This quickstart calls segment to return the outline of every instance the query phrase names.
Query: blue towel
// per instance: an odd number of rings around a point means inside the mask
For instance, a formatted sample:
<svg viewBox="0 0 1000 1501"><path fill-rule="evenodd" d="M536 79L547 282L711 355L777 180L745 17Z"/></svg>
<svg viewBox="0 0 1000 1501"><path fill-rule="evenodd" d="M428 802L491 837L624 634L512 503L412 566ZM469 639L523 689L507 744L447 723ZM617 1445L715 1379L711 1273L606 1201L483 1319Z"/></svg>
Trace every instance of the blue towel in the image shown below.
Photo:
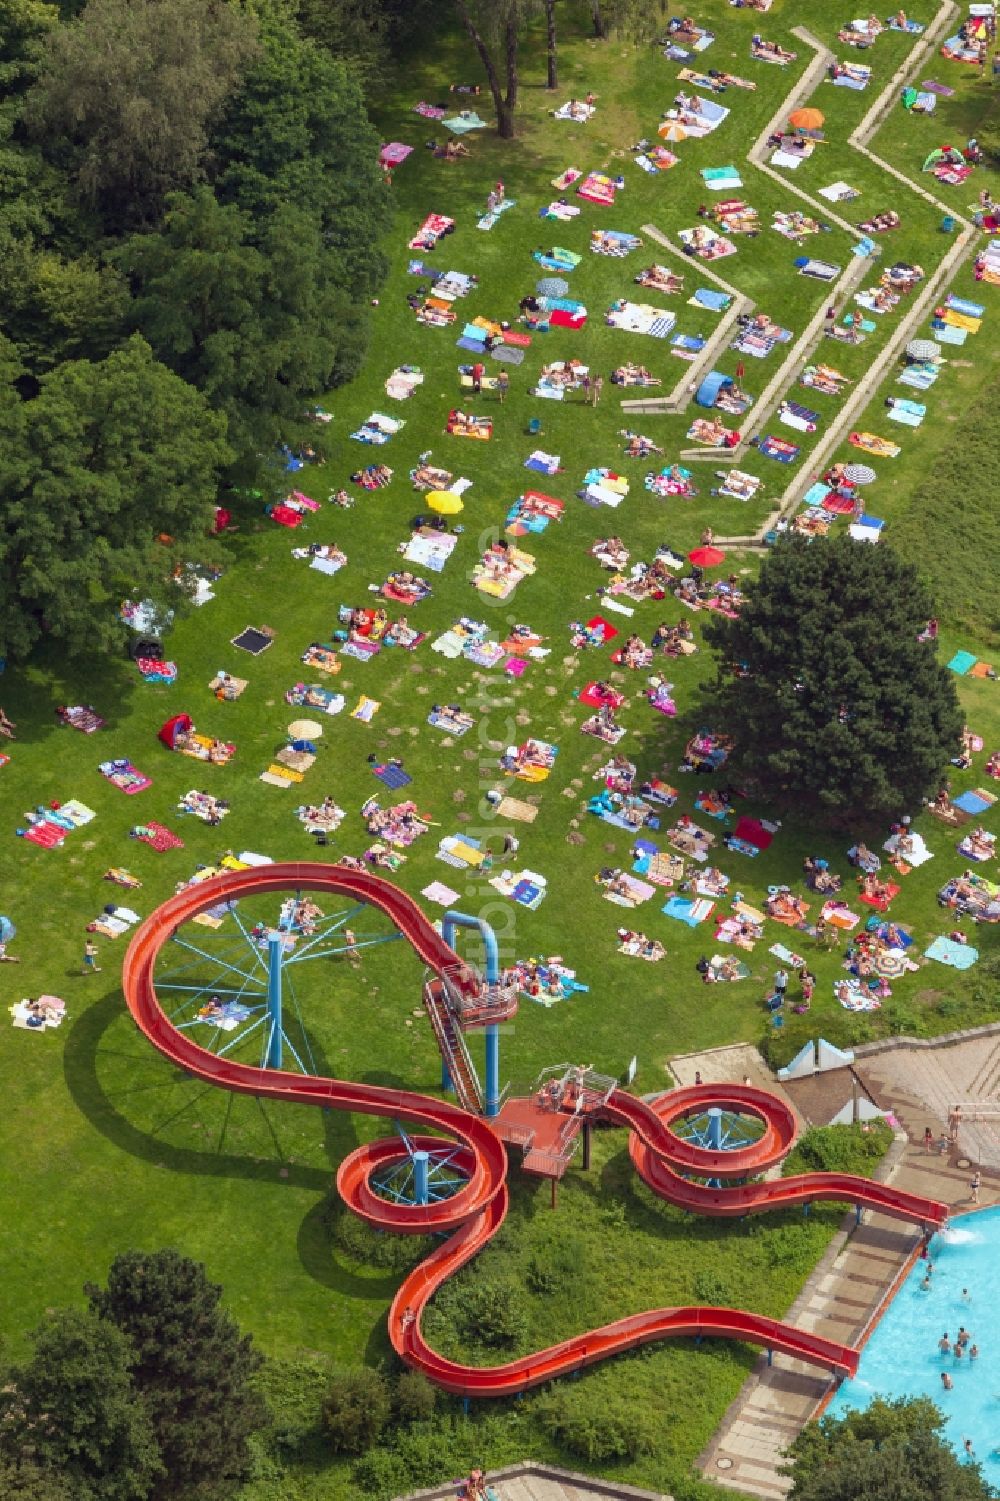
<svg viewBox="0 0 1000 1501"><path fill-rule="evenodd" d="M726 309L732 300L729 295L712 289L698 288L693 295L693 300L702 306L710 310L720 312Z"/></svg>
<svg viewBox="0 0 1000 1501"><path fill-rule="evenodd" d="M984 305L976 303L968 299L959 297L950 292L946 300L946 306L956 311L971 317L983 317L986 310Z"/></svg>
<svg viewBox="0 0 1000 1501"><path fill-rule="evenodd" d="M810 507L821 505L822 500L830 493L830 486L821 481L812 484L803 497L803 504Z"/></svg>
<svg viewBox="0 0 1000 1501"><path fill-rule="evenodd" d="M456 341L456 346L462 349L479 354L484 353L484 342L463 336L464 335Z"/></svg>
<svg viewBox="0 0 1000 1501"><path fill-rule="evenodd" d="M970 789L953 799L953 806L972 815L984 814L993 805Z"/></svg>
<svg viewBox="0 0 1000 1501"><path fill-rule="evenodd" d="M389 788L395 790L410 784L413 778L400 767L388 765L372 766L373 774Z"/></svg>
<svg viewBox="0 0 1000 1501"><path fill-rule="evenodd" d="M974 653L966 651L958 651L947 664L947 667L958 675L966 675L978 660Z"/></svg>
<svg viewBox="0 0 1000 1501"><path fill-rule="evenodd" d="M944 936L937 938L925 952L925 957L931 958L960 970L971 968L979 958L978 950L970 945L957 943Z"/></svg>

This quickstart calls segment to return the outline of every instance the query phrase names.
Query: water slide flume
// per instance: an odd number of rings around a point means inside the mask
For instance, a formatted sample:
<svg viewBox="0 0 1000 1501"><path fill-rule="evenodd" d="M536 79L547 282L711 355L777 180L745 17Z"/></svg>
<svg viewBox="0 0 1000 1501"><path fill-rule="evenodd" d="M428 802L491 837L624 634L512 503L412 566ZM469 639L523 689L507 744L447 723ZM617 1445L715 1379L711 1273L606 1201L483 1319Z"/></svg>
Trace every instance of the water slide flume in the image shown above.
<svg viewBox="0 0 1000 1501"><path fill-rule="evenodd" d="M855 1373L859 1352L782 1322L739 1310L707 1307L665 1308L634 1315L498 1367L480 1368L449 1361L430 1348L421 1332L421 1314L436 1290L495 1236L508 1210L506 1148L489 1124L471 1111L420 1093L307 1076L240 1063L201 1048L166 1017L155 991L156 957L181 924L223 901L293 890L321 891L349 897L382 910L430 969L474 996L478 981L411 898L391 883L367 872L314 862L285 862L222 875L181 891L158 908L136 931L124 960L123 988L132 1016L148 1040L174 1064L202 1081L239 1093L409 1121L438 1135L416 1138L417 1148L439 1146L441 1134L461 1144L455 1163L468 1180L452 1197L421 1206L388 1202L372 1189L372 1175L402 1154L396 1138L369 1143L346 1157L337 1175L337 1187L348 1207L372 1224L403 1233L453 1232L405 1278L390 1311L391 1340L402 1358L448 1391L480 1397L510 1395L637 1346L670 1337L711 1336L747 1341L844 1374ZM946 1222L947 1206L845 1174L806 1174L784 1179L714 1188L681 1175L688 1172L715 1180L757 1174L781 1161L793 1144L796 1124L786 1104L768 1092L747 1087L711 1084L669 1092L651 1105L615 1089L603 1109L604 1119L629 1128L632 1162L652 1190L669 1202L697 1213L732 1216L821 1199L841 1199L930 1226ZM713 1152L683 1140L670 1129L670 1122L718 1105L758 1116L763 1130L758 1140L733 1152Z"/></svg>

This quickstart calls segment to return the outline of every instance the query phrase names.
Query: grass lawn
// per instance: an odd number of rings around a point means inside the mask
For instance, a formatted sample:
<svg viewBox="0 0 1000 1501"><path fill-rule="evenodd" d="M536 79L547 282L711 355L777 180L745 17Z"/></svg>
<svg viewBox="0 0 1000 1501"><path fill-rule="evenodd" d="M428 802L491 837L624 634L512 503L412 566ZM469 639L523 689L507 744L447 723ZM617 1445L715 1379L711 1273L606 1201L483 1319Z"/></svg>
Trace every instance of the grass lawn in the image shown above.
<svg viewBox="0 0 1000 1501"><path fill-rule="evenodd" d="M669 255L650 240L625 261L588 254L590 229L688 228L708 195L698 169L743 161L743 195L759 210L763 231L715 268L797 336L830 293L793 270L802 252L847 264L852 237L838 228L797 248L770 230L771 210L803 205L745 164L745 152L811 59L788 31L803 21L833 47L838 13L820 21L805 0L778 0L766 19L710 0L699 10L718 38L699 63L755 79L757 92L727 91L730 116L709 140L680 142L678 167L653 179L634 166L627 147L654 128L676 92L678 67L656 48L587 41L582 7L566 4L559 97L544 93L537 47L526 48L519 138L512 146L483 131L467 136L473 159L450 166L422 147L441 128L411 112L416 100L444 98L448 81L479 76L478 64L458 36L416 56L388 82L375 110L382 135L418 148L394 176L398 215L386 238L392 272L379 300L368 362L354 383L325 398L324 465L297 478L319 500L367 463L386 461L396 477L346 511L325 507L292 533L244 504L214 600L180 621L166 644L181 673L172 687L145 685L130 663L44 653L5 672L0 698L19 731L1 775L8 841L0 908L17 923L20 966L1 969L5 1002L47 991L65 996L70 1020L51 1035L9 1031L0 1058L8 1146L0 1161L0 1255L6 1291L0 1328L13 1347L49 1306L71 1301L125 1247L174 1245L205 1262L237 1315L273 1357L374 1361L385 1352L384 1316L396 1279L353 1266L332 1248L325 1204L335 1164L376 1124L227 1097L174 1073L133 1030L117 983L122 943L101 942L100 975L80 974L85 924L117 896L144 914L227 848L311 859L314 847L293 814L300 796L257 781L294 717L284 691L317 676L298 659L309 642L330 640L339 606L368 604L425 504L406 478L420 454L470 480L458 545L428 598L407 614L432 640L462 614L489 621L500 637L517 621L545 636L551 654L515 679L420 649L351 661L328 684L353 704L365 692L383 705L371 725L332 717L301 796L332 794L348 815L326 854L360 853L369 843L357 810L379 786L365 762L369 753L403 756L416 800L439 825L411 848L397 880L412 894L440 879L497 926L505 958L560 954L590 989L549 1010L526 1000L504 1041L503 1078L523 1090L546 1063L583 1059L612 1074L638 1056L637 1090L661 1088L670 1054L768 1034L763 1003L777 939L802 947L819 979L812 1012L767 1041L782 1061L809 1035L841 1043L899 1031L931 1033L995 1017L996 930L970 930L983 958L966 976L930 963L902 981L880 1013L852 1017L832 997L842 958L769 924L743 984L703 988L693 966L716 947L709 925L693 931L660 915L661 898L632 913L608 904L592 878L603 864L629 866L630 837L584 812L604 750L580 732L579 688L613 674L607 651L571 652L568 624L596 612L606 576L588 552L597 536L620 534L636 561L666 542L686 553L709 524L721 535L755 531L809 453L788 469L755 454L741 466L764 477L763 498L745 505L709 496L713 463L697 464L697 500L656 499L642 487L651 462L625 459L619 428L636 425L676 460L690 416L626 417L609 381L597 410L530 396L541 363L576 356L606 375L626 359L645 362L670 390L683 368L666 343L606 327L603 312L620 295L671 307L683 332L711 336L715 317L633 286L638 270ZM538 1344L627 1311L686 1296L709 1254L735 1299L780 1315L826 1240L837 1214L740 1228L683 1222L634 1181L621 1135L609 1136L597 1172L568 1180L556 1218L585 1244L584 1279L531 1313ZM995 528L978 469L962 469L1000 380L996 289L976 286L966 264L954 286L988 306L985 320L926 398L931 417L917 432L885 423L880 389L863 424L900 440L900 457L879 462L870 506L936 585L944 653L964 648L988 659L1000 643L992 594ZM371 950L359 970L332 962L302 996L320 1072L433 1091L440 1068L419 1004L420 965L402 944ZM583 254L570 289L589 309L587 329L536 335L502 405L488 393L474 407L496 423L489 444L445 435L445 417L459 396L455 342L463 314L509 319L542 274L530 252L557 243ZM598 1371L586 1381L657 1393L663 1448L628 1471L638 1483L684 1486L687 1467L735 1391L751 1359L744 1350L670 1348ZM938 211L840 144L907 53L908 39L887 33L868 54L877 81L861 95L822 83L815 94L831 137L793 177L808 192L841 177L863 191L847 219L896 207L904 219L886 253L933 268L948 247ZM462 832L499 843L504 826L487 819L482 793L501 784L499 752L529 734L560 746L554 773L539 789L513 783L514 795L539 795L537 821L518 825L519 863L548 876L548 898L530 913L433 857L439 835ZM871 146L916 180L925 152L949 137L964 140L992 103L988 85L936 56L919 71L956 87L931 121L893 112ZM565 501L563 521L520 541L539 566L510 601L493 603L470 587L469 573L519 494L534 486ZM427 280L407 274L407 241L429 211L458 221L432 263L479 276L453 330L418 326L404 296ZM720 864L752 904L782 881L800 890L803 856L822 853L853 888L842 839L787 819L768 851L755 861L724 853ZM627 674L624 753L680 788L678 811L691 812L700 781L676 772L686 730L644 704L644 674ZM912 928L917 953L954 924L936 905L935 891L964 865L953 830L917 819L936 859L906 877L892 916ZM612 211L589 206L569 224L537 218L567 166L621 172L628 184ZM54 851L13 838L24 809L76 796L98 816ZM239 747L228 767L203 767L165 750L155 732L177 711ZM545 1448L527 1409L487 1419L489 1460ZM602 465L627 474L632 491L618 511L596 513L575 497L587 469ZM958 684L969 721L992 751L1000 742L995 682L965 678ZM889 314L862 347L823 344L820 355L860 382L899 317ZM176 800L192 786L220 793L233 809L218 830L175 814ZM544 1191L516 1181L514 1225L488 1257L521 1267L514 1228L531 1226ZM617 955L614 931L624 922L662 938L669 958L654 966ZM710 661L706 652L663 667L687 716ZM129 799L97 774L98 760L127 755L154 783ZM374 410L405 418L403 432L374 453L347 436ZM801 53L788 70L752 63L747 39L758 26ZM478 724L454 743L424 723L433 702L465 705ZM93 702L109 726L94 737L55 727L55 705ZM186 847L163 854L128 839L129 827L153 817L177 830ZM350 561L331 579L289 554L311 542L338 542ZM487 234L475 228L488 189L499 176L517 205ZM399 363L419 364L426 378L409 402L390 401L383 382ZM644 635L683 612L672 598L614 622ZM553 122L551 107L591 89L600 97L588 125ZM300 1478L302 1496L349 1496L352 1485L340 1469ZM228 644L247 623L275 628L273 648L251 659ZM206 685L220 667L250 680L238 703L217 704ZM522 467L533 446L561 455L562 473L546 478ZM100 879L111 865L128 865L144 885L125 894ZM745 386L759 395L782 355L747 364ZM939 190L963 209L988 177L982 169L962 188ZM669 259L690 292L705 284L697 262ZM792 1232L809 1243L784 1265L779 1248ZM832 417L832 399L789 389ZM983 782L982 756L954 789ZM716 366L732 375L739 357L727 349Z"/></svg>

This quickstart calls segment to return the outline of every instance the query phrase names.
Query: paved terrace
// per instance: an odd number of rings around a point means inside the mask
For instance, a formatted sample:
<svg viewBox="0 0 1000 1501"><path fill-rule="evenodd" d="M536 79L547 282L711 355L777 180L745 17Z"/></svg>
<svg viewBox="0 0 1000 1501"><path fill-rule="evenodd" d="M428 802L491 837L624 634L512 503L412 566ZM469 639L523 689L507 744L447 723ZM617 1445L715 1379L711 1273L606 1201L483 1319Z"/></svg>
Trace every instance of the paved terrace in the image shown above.
<svg viewBox="0 0 1000 1501"><path fill-rule="evenodd" d="M506 1468L488 1472L487 1479L502 1501L601 1501L672 1501L663 1493L617 1484L531 1461L525 1461ZM446 1485L410 1494L398 1501L455 1501L458 1488L454 1481Z"/></svg>
<svg viewBox="0 0 1000 1501"><path fill-rule="evenodd" d="M970 1163L981 1161L985 1172L979 1201L985 1206L1000 1202L1000 1025L930 1043L900 1038L856 1050L855 1072L878 1106L892 1110L901 1129L877 1176L897 1187L948 1203L958 1212L972 1207L969 1195ZM811 1367L778 1354L769 1368L763 1355L697 1464L705 1477L749 1495L778 1501L788 1494L789 1481L778 1473L784 1449L811 1417L829 1389L828 1379ZM844 1344L857 1344L920 1241L918 1228L866 1211L859 1227L851 1212L785 1319ZM670 1068L680 1082L692 1082L696 1067L706 1080L750 1076L754 1083L784 1093L752 1048L734 1047L673 1059ZM996 1119L963 1123L957 1143L943 1156L923 1151L923 1130L929 1124L937 1137L946 1129L947 1112L958 1100L985 1102L996 1101Z"/></svg>

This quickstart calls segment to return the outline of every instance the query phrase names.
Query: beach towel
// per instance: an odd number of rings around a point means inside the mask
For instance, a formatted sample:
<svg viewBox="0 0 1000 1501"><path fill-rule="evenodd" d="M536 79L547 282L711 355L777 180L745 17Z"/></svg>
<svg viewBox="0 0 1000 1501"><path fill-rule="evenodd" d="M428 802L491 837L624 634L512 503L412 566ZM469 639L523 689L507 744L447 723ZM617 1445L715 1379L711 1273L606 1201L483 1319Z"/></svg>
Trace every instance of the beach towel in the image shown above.
<svg viewBox="0 0 1000 1501"><path fill-rule="evenodd" d="M385 785L393 791L412 783L412 778L402 767L386 763L373 765L371 769L373 774Z"/></svg>
<svg viewBox="0 0 1000 1501"><path fill-rule="evenodd" d="M768 435L759 443L759 451L762 455L776 460L785 464L791 463L799 454L800 448L779 437Z"/></svg>
<svg viewBox="0 0 1000 1501"><path fill-rule="evenodd" d="M966 675L978 660L974 654L967 651L958 651L947 664L948 669L961 676Z"/></svg>
<svg viewBox="0 0 1000 1501"><path fill-rule="evenodd" d="M832 184L817 190L819 195L832 203L852 201L860 196L860 191L840 180Z"/></svg>
<svg viewBox="0 0 1000 1501"><path fill-rule="evenodd" d="M958 943L944 936L940 936L934 940L928 949L924 951L926 957L959 970L969 969L977 962L979 955L978 949L970 945Z"/></svg>
<svg viewBox="0 0 1000 1501"><path fill-rule="evenodd" d="M685 897L673 896L661 909L664 914L693 928L707 919L714 909L715 905L714 901L702 898L693 900Z"/></svg>
<svg viewBox="0 0 1000 1501"><path fill-rule="evenodd" d="M503 213L516 206L516 200L505 198L503 202L496 206L493 210L486 213L477 221L477 228L484 231L490 231Z"/></svg>
<svg viewBox="0 0 1000 1501"><path fill-rule="evenodd" d="M144 825L132 830L132 837L148 845L158 852L164 852L170 849L184 847L184 841L169 829L155 821L150 821Z"/></svg>
<svg viewBox="0 0 1000 1501"><path fill-rule="evenodd" d="M701 169L700 173L709 191L717 191L741 188L743 185L737 167L730 165L721 167Z"/></svg>
<svg viewBox="0 0 1000 1501"><path fill-rule="evenodd" d="M351 712L351 718L367 723L373 719L381 707L381 703L362 693L357 704Z"/></svg>
<svg viewBox="0 0 1000 1501"><path fill-rule="evenodd" d="M837 265L813 258L797 258L794 263L797 268L799 274L825 282L834 281L841 274L841 268Z"/></svg>
<svg viewBox="0 0 1000 1501"><path fill-rule="evenodd" d="M128 795L133 795L152 786L152 780L143 774L127 759L103 762L97 767L103 776Z"/></svg>
<svg viewBox="0 0 1000 1501"><path fill-rule="evenodd" d="M977 815L987 812L997 799L991 794L985 794L978 790L968 790L953 799L953 806L959 808L972 815Z"/></svg>

